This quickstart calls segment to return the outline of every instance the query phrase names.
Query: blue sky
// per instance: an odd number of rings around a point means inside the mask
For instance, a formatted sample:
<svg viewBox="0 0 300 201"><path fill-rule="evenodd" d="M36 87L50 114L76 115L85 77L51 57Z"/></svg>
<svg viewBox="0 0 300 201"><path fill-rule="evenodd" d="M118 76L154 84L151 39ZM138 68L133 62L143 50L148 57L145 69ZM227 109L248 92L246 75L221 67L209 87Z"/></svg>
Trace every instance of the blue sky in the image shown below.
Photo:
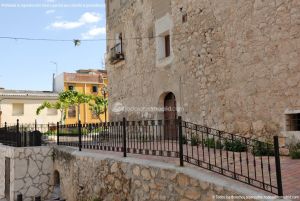
<svg viewBox="0 0 300 201"><path fill-rule="evenodd" d="M71 40L76 39L86 39L90 40L101 39L105 39L105 13L104 0L6 0L0 0L0 37L4 37L8 36L15 37L38 38L65 39ZM9 89L44 90L52 90L52 75L56 70L55 64L51 63L52 61L58 63L58 73L65 72L73 72L78 69L85 68L103 68L103 58L106 48L106 44L105 40L90 42L82 41L80 46L75 47L72 41L68 42L56 42L34 41L12 40L0 39L0 86Z"/></svg>

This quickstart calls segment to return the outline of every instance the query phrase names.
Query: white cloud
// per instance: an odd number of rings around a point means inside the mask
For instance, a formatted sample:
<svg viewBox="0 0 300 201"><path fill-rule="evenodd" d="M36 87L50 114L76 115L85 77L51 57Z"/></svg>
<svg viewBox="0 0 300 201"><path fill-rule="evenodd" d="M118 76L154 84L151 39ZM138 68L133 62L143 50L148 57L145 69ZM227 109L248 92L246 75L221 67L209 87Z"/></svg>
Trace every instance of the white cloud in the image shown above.
<svg viewBox="0 0 300 201"><path fill-rule="evenodd" d="M63 21L59 22L55 22L51 24L51 27L57 29L73 29L81 27L83 24L79 22L72 22Z"/></svg>
<svg viewBox="0 0 300 201"><path fill-rule="evenodd" d="M95 23L100 21L101 19L101 18L100 14L96 13L87 12L85 13L80 17L79 21L85 23Z"/></svg>
<svg viewBox="0 0 300 201"><path fill-rule="evenodd" d="M51 9L53 10L48 10L44 13L49 14L55 13L55 10Z"/></svg>
<svg viewBox="0 0 300 201"><path fill-rule="evenodd" d="M102 19L101 18L100 14L91 12L87 12L82 15L81 16L77 21L57 21L53 23L49 26L46 28L63 29L73 29L81 27L87 24L93 24L98 22Z"/></svg>
<svg viewBox="0 0 300 201"><path fill-rule="evenodd" d="M106 33L106 28L104 27L95 27L91 29L87 32L82 34L81 33L82 39L92 39L97 37L101 35L105 35Z"/></svg>

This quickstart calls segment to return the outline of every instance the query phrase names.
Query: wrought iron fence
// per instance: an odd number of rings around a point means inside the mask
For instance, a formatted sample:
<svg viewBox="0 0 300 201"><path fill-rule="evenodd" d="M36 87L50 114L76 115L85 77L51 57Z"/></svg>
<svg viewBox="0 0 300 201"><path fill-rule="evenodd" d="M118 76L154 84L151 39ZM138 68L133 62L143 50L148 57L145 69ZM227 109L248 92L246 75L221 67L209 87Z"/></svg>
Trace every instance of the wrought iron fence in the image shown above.
<svg viewBox="0 0 300 201"><path fill-rule="evenodd" d="M41 124L37 124L35 121L35 124L20 124L18 119L16 123L17 124L8 124L6 123L2 125L0 125L0 143L10 146L19 147L37 146L41 146L42 142L42 136L45 135L51 134L52 130L50 124L45 125ZM56 126L55 127L55 132L52 133L56 135Z"/></svg>
<svg viewBox="0 0 300 201"><path fill-rule="evenodd" d="M181 125L182 131L182 137L185 141L183 147L183 160L187 162L242 182L275 194L282 195L282 188L280 164L278 140L278 136L274 137L273 142L265 142L240 136L210 128L198 125L188 122L182 121Z"/></svg>
<svg viewBox="0 0 300 201"><path fill-rule="evenodd" d="M277 195L283 195L282 188L278 136L275 136L272 142L265 142L236 135L184 121L180 118L173 120L160 120L126 121L125 117L123 121L94 124L80 124L64 125L56 124L57 144L79 147L80 152L82 148L109 151L122 152L125 158L127 153L180 158L180 166L184 166L184 162L207 169L214 172Z"/></svg>

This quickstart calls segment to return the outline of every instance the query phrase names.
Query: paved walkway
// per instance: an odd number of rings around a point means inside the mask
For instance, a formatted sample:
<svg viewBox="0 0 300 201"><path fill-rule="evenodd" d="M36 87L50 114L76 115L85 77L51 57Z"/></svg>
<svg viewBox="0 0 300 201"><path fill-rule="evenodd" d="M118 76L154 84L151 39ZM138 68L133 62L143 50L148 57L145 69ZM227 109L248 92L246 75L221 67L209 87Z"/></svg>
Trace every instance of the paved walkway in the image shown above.
<svg viewBox="0 0 300 201"><path fill-rule="evenodd" d="M284 195L296 195L300 196L300 160L292 160L291 158L287 157L281 157L281 165L282 173L283 185L283 189Z"/></svg>

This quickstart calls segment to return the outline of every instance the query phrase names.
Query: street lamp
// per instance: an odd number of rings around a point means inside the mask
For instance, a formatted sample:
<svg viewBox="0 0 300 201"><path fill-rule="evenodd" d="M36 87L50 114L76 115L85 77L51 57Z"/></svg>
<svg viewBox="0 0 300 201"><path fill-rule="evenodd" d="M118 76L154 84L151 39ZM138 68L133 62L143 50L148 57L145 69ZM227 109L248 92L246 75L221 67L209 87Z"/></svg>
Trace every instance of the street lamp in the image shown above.
<svg viewBox="0 0 300 201"><path fill-rule="evenodd" d="M52 80L52 91L54 92L56 87L55 86L55 76L57 76L58 72L58 66L57 62L51 61L50 62L50 63L55 65L56 67L56 71L57 72L53 73Z"/></svg>
<svg viewBox="0 0 300 201"><path fill-rule="evenodd" d="M57 76L58 72L58 66L57 62L51 61L49 62L53 64L56 66L56 72L55 70Z"/></svg>
<svg viewBox="0 0 300 201"><path fill-rule="evenodd" d="M106 85L104 85L101 90L102 96L103 94L104 99L106 99L107 92L108 90ZM107 111L106 104L104 108L105 116L105 124L107 121Z"/></svg>

